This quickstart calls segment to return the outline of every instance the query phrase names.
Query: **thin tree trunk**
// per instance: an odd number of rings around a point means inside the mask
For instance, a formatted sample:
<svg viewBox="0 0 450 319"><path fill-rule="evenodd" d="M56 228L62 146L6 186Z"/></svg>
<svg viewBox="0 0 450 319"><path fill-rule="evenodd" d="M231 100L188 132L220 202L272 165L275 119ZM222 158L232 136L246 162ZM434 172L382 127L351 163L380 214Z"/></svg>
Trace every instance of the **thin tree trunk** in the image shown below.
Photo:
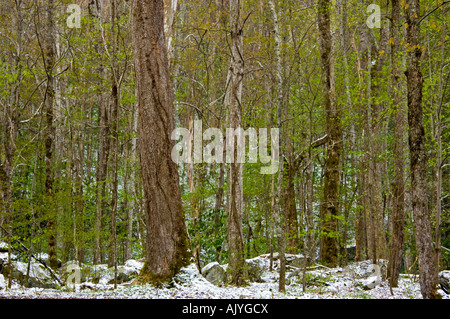
<svg viewBox="0 0 450 319"><path fill-rule="evenodd" d="M108 165L110 149L110 127L109 123L110 119L109 105L105 100L103 93L98 93L97 99L99 120L98 124L99 128L99 144L97 156L96 179L96 203L95 226L95 231L94 264L104 263L104 257L103 246L104 238L103 234L104 214L106 207L106 180L108 172ZM103 1L95 0L95 2L98 22L101 23L100 13L102 10L101 5ZM105 71L103 66L101 63L97 71L101 76L103 78ZM100 50L101 45L96 45L96 49Z"/></svg>
<svg viewBox="0 0 450 319"><path fill-rule="evenodd" d="M368 118L367 105L359 104L360 111L363 118L363 126L359 133L362 137L361 147L364 152L359 158L359 170L357 182L358 188L358 203L360 208L357 213L357 220L355 221L356 235L356 259L357 261L365 259L368 255L369 239L369 224L367 220L369 215L368 186L368 134L369 130L368 125ZM359 92L359 100L362 101L366 100L366 87L364 81L363 73L368 67L368 35L367 28L360 24L359 31L360 42L359 49L356 45L355 36L350 39L356 56Z"/></svg>
<svg viewBox="0 0 450 319"><path fill-rule="evenodd" d="M193 252L193 256L196 261L196 265L200 273L201 272L200 259L200 233L198 228L199 218L199 208L195 187L194 168L193 164L194 162L193 158L194 144L194 115L192 111L189 115L188 124L188 129L190 133L190 137L188 143L188 156L189 158L187 166L187 177L188 181L189 191L192 197L191 204L192 209L193 227L195 231L194 236L194 240L190 242L194 245ZM198 133L202 134L202 132L195 132Z"/></svg>
<svg viewBox="0 0 450 319"><path fill-rule="evenodd" d="M442 170L443 166L442 149L442 128L443 124L441 118L442 107L444 100L444 76L443 72L445 67L445 46L442 44L441 49L440 82L439 87L439 100L434 113L435 121L435 136L437 147L437 158L435 182L436 201L435 206L436 217L435 226L435 242L437 266L439 272L441 248L441 232L440 228L441 224L442 196ZM444 43L446 35L446 25L444 22L441 38L441 42Z"/></svg>
<svg viewBox="0 0 450 319"><path fill-rule="evenodd" d="M286 221L287 245L286 249L286 253L293 254L298 254L300 247L298 229L298 222L296 205L295 188L294 183L295 173L296 175L294 166L292 162L287 165L286 184L284 185L283 196L283 209Z"/></svg>
<svg viewBox="0 0 450 319"><path fill-rule="evenodd" d="M387 255L386 241L384 227L382 189L382 167L383 163L379 160L382 148L381 134L382 114L382 104L377 100L381 94L380 80L382 68L384 64L387 50L387 34L386 25L382 19L381 23L379 45L377 45L373 36L371 38L371 49L370 47L371 57L370 62L372 65L370 68L370 94L369 98L370 110L370 137L370 167L369 173L370 179L370 196L371 202L370 209L374 224L372 225L373 229L375 242L374 260L380 258L384 259Z"/></svg>
<svg viewBox="0 0 450 319"><path fill-rule="evenodd" d="M47 220L48 242L48 247L49 263L50 267L54 269L58 267L56 247L56 217L53 203L55 199L54 188L53 163L54 143L55 129L53 121L53 108L55 93L55 81L53 73L56 57L56 52L54 35L55 31L54 12L54 0L48 0L45 40L45 61L47 80L47 84L45 104L46 129L44 138L45 150L46 171L45 186L45 192L47 197L46 202L49 203L47 210L48 216Z"/></svg>
<svg viewBox="0 0 450 319"><path fill-rule="evenodd" d="M174 49L173 39L174 37L174 25L176 12L177 8L178 0L164 0L164 28L166 43L167 50L168 54L169 66L170 69L171 61L173 59Z"/></svg>
<svg viewBox="0 0 450 319"><path fill-rule="evenodd" d="M313 205L314 193L314 163L312 157L311 150L307 161L306 182L306 219L306 245L308 252L308 256L312 263L316 258L316 244L315 240L314 217Z"/></svg>
<svg viewBox="0 0 450 319"><path fill-rule="evenodd" d="M394 116L393 120L394 126L394 139L393 143L394 165L394 175L392 187L393 199L392 224L392 234L390 246L390 254L388 271L387 276L389 280L391 287L397 287L401 268L402 255L404 243L405 194L404 175L404 146L403 137L405 128L404 124L406 120L404 105L402 97L402 76L400 72L400 33L401 27L400 4L400 0L392 0L392 10L391 17L392 21L391 28L391 60L392 70L393 96Z"/></svg>
<svg viewBox="0 0 450 319"><path fill-rule="evenodd" d="M276 225L278 244L278 251L280 266L279 289L280 293L285 291L285 273L286 269L285 264L286 236L286 228L287 204L282 209L279 201L282 201L283 190L283 181L285 173L283 156L281 156L278 173L277 194L275 201L274 213L275 213L274 217ZM286 140L287 136L285 126L283 124L283 117L287 119L287 109L283 102L282 64L281 53L281 42L277 9L274 0L269 2L274 22L275 51L276 57L276 71L277 93L277 107L278 127L281 132L281 140ZM282 153L284 153L288 156L288 149L291 143L287 142L286 150L282 150ZM287 196L283 196L285 200Z"/></svg>
<svg viewBox="0 0 450 319"><path fill-rule="evenodd" d="M215 200L214 223L215 227L214 228L215 247L216 255L218 260L220 264L221 258L222 243L219 238L220 219L221 212L224 208L223 201L224 190L225 170L225 162L221 162L219 168L219 174L218 183Z"/></svg>
<svg viewBox="0 0 450 319"><path fill-rule="evenodd" d="M133 111L132 115L128 117L129 121L128 128L128 136L132 136L132 140L131 143L126 143L125 150L125 157L127 160L126 167L126 171L123 179L124 195L123 208L125 212L126 216L126 233L125 244L124 261L128 260L132 258L132 247L133 225L133 219L136 202L135 199L136 198L132 191L133 186L135 182L134 165L134 144L133 139L135 138L133 132L134 126L134 122L135 116Z"/></svg>
<svg viewBox="0 0 450 319"><path fill-rule="evenodd" d="M117 288L117 262L117 230L116 223L118 208L118 163L119 141L119 137L120 87L120 81L118 73L118 69L116 63L116 24L116 1L112 0L111 5L111 124L112 159L112 182L111 211L110 239L109 246L109 250L108 267L114 267L114 288Z"/></svg>

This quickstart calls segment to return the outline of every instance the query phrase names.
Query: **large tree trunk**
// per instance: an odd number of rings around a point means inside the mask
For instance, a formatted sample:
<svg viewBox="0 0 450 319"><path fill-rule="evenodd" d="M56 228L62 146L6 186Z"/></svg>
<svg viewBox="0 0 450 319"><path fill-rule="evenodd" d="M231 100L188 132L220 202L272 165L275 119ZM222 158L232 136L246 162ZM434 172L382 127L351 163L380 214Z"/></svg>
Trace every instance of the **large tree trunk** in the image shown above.
<svg viewBox="0 0 450 319"><path fill-rule="evenodd" d="M404 238L405 195L404 174L404 142L403 142L405 115L404 103L402 101L402 77L400 71L400 30L401 25L400 14L400 0L392 0L392 11L391 16L392 20L391 31L391 59L392 71L394 118L393 117L394 127L394 139L393 143L394 165L394 175L392 187L393 197L392 226L392 235L390 245L390 254L388 272L388 276L391 287L397 287L400 273Z"/></svg>
<svg viewBox="0 0 450 319"><path fill-rule="evenodd" d="M416 246L418 254L419 271L421 291L423 298L432 299L441 297L437 292L436 287L438 280L438 270L435 257L435 251L433 245L431 228L430 213L428 206L427 169L427 157L425 145L425 132L423 122L422 97L423 79L420 66L420 61L422 53L422 49L420 45L420 4L419 0L408 0L406 8L407 35L408 51L408 61L406 74L407 78L408 98L408 113L409 135L411 180L413 209L415 228Z"/></svg>
<svg viewBox="0 0 450 319"><path fill-rule="evenodd" d="M230 180L229 209L227 231L228 229L228 247L229 269L231 273L231 283L238 286L242 285L245 280L245 265L242 224L242 203L243 199L242 174L242 166L238 158L238 139L233 138L231 142L234 146L233 160L230 164L229 174ZM244 71L243 49L242 30L240 22L240 17L241 5L240 0L230 0L231 52L232 55L230 69L231 73L230 84L230 94L228 99L229 105L225 105L229 108L230 116L230 128L234 130L241 126L242 107L241 103L243 75Z"/></svg>
<svg viewBox="0 0 450 319"><path fill-rule="evenodd" d="M189 261L188 245L189 245L182 206L177 165L171 160L171 151L176 142L171 139L171 134L175 127L174 122L174 96L169 73L169 66L164 34L164 0L132 0L132 39L134 55L139 113L139 123L138 128L140 157L145 200L147 235L146 263L139 277L138 282L162 283L174 276Z"/></svg>
<svg viewBox="0 0 450 319"><path fill-rule="evenodd" d="M335 266L337 262L338 245L337 240L338 194L340 178L339 170L342 145L342 133L340 119L340 113L336 98L335 89L334 64L332 50L332 40L330 26L330 8L331 4L329 0L319 0L318 5L318 25L320 40L321 64L323 74L322 87L324 99L324 107L326 114L327 131L328 137L327 150L327 154L324 171L324 194L321 212L321 224L322 231L321 258L322 262L326 263L330 266Z"/></svg>

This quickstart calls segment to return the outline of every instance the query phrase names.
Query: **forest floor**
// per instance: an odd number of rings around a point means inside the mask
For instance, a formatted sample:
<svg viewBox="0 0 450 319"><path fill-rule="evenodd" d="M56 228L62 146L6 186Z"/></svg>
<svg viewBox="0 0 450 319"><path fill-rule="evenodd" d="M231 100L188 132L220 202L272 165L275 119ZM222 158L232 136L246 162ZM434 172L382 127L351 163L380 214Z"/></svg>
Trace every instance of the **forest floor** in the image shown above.
<svg viewBox="0 0 450 319"><path fill-rule="evenodd" d="M60 289L24 288L14 281L11 289L6 289L6 282L4 278L0 278L0 299L188 299L192 298L199 299L421 299L420 289L417 276L411 275L401 275L398 288L393 288L392 292L387 282L381 280L380 284L371 289L365 287L364 281L351 276L343 268L319 269L307 272L306 286L304 291L302 278L294 277L286 286L286 290L283 294L278 291L278 273L274 271L265 271L262 276L263 282L252 282L244 287L224 286L220 287L212 284L199 273L194 264L184 268L170 285L158 288L151 285L145 285L119 284L115 290L113 284L95 284L87 282L75 286L75 290L64 287ZM450 296L439 290L444 299L450 299Z"/></svg>

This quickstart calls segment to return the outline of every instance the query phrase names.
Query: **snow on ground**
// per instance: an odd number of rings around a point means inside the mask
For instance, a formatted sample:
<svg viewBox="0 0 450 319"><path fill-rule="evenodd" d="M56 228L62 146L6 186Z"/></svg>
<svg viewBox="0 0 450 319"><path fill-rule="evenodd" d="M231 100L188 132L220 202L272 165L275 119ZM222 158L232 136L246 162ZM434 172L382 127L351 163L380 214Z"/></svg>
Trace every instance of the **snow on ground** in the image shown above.
<svg viewBox="0 0 450 319"><path fill-rule="evenodd" d="M286 285L286 293L278 293L278 273L266 271L262 277L265 282L261 283L250 283L244 287L223 286L219 287L210 283L199 273L193 263L183 269L174 279L171 285L157 288L151 285L133 285L129 283L118 285L116 289L110 284L85 282L77 285L74 292L65 287L59 289L25 288L14 282L11 289L6 289L7 280L0 274L0 298L24 298L39 299L43 298L60 299L158 299L188 299L192 298L199 299L418 299L422 298L417 276L402 275L399 284L399 288L393 288L393 295L391 294L389 285L382 280L381 285L369 290L365 289L361 280L357 280L340 268L328 269L319 269L307 272L308 284L304 292L301 278L291 278L290 283ZM446 295L443 291L439 290L444 299L450 299L450 295ZM138 265L128 264L129 267Z"/></svg>

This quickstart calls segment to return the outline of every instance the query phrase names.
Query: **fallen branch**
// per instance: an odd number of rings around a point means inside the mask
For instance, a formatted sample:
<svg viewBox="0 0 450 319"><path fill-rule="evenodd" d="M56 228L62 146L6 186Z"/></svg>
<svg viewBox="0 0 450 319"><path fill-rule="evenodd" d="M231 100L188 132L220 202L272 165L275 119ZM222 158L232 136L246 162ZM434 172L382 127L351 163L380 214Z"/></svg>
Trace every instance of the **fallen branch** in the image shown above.
<svg viewBox="0 0 450 319"><path fill-rule="evenodd" d="M60 285L60 286L64 286L64 285L60 280L54 273L46 264L45 261L44 261L37 257L33 255L27 247L19 240L17 240L21 247L25 249L25 251L30 252L31 257L33 258L41 264L48 270L50 274ZM7 233L9 233L8 231L1 226L0 227L1 229Z"/></svg>
<svg viewBox="0 0 450 319"><path fill-rule="evenodd" d="M450 249L447 248L443 246L439 246L442 247L440 248L448 252L450 252Z"/></svg>
<svg viewBox="0 0 450 319"><path fill-rule="evenodd" d="M332 270L331 269L325 266L318 264L316 264L316 266L301 268L293 266L287 265L286 264L286 268L289 268L294 270L295 271L299 270L300 271L304 271L302 270L309 271L314 270L320 268L324 268L328 270Z"/></svg>

